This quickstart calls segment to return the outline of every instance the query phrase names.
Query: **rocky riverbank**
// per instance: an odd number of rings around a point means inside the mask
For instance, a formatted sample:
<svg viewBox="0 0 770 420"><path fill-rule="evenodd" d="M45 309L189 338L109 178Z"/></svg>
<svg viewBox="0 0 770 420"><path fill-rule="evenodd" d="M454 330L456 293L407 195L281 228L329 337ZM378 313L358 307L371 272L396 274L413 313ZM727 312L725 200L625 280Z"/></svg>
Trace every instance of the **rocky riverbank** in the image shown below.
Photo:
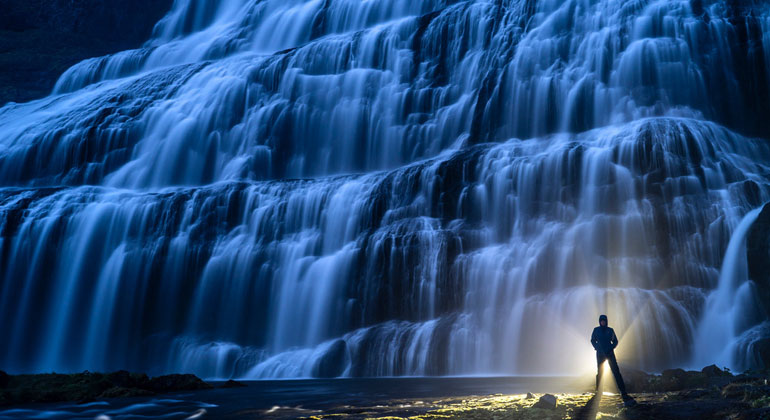
<svg viewBox="0 0 770 420"><path fill-rule="evenodd" d="M603 419L696 419L700 420L721 419L770 419L770 371L748 371L736 376L713 365L698 371L687 371L680 369L665 370L660 376L626 369L624 373L628 387L637 403L627 408L618 394L607 392L598 395L593 392L547 394L493 395L438 399L427 401L423 399L400 399L386 405L380 404L370 407L344 406L334 410L300 413L287 408L265 413L265 418L279 419L302 418L310 420L353 419L373 419L386 420L409 419L456 419L471 420L494 419ZM604 390L614 390L614 384L608 384ZM554 396L557 403L552 404Z"/></svg>
<svg viewBox="0 0 770 420"><path fill-rule="evenodd" d="M378 420L421 419L427 420L440 419L472 420L541 419L553 420L570 419L600 419L604 420L619 419L637 420L686 419L699 420L722 419L749 420L770 418L767 396L748 400L735 396L724 396L719 390L698 390L697 392L675 391L660 393L645 393L634 395L637 403L634 407L625 407L619 395L596 396L592 393L574 394L555 394L558 403L554 408L538 407L540 395L505 395L475 396L428 401L414 400L400 400L389 406L365 407L343 407L334 412L308 413L300 418L311 420L332 419L374 419ZM274 419L298 418L291 413L278 410L261 418Z"/></svg>
<svg viewBox="0 0 770 420"><path fill-rule="evenodd" d="M619 395L609 392L597 395L590 388L591 378L555 380L549 387L525 381L523 386L533 386L541 391L551 389L562 391L575 388L575 392L489 394L487 390L506 389L506 378L491 378L482 392L458 393L459 379L426 378L410 386L408 380L390 379L279 381L234 382L216 382L218 388L192 375L168 375L155 377L123 371L104 374L98 373L22 375L12 376L0 372L0 404L6 406L26 406L30 413L42 413L60 406L40 403L108 401L103 403L104 411L91 407L89 413L123 412L123 406L137 404L137 399L122 397L141 397L138 402L147 401L157 395L180 391L196 391L173 397L190 412L206 407L205 417L227 419L256 418L274 420L303 419L311 420L374 419L385 420L408 419L499 419L736 419L770 419L770 370L746 372L736 375L710 365L700 371L668 370L656 375L628 369L622 369L629 389L637 404L626 408ZM603 390L616 391L611 380ZM398 393L393 390L400 386L412 387ZM156 408L152 415L164 414L163 408ZM180 408L173 408L174 412L186 412Z"/></svg>
<svg viewBox="0 0 770 420"><path fill-rule="evenodd" d="M180 391L210 389L214 387L191 374L175 374L159 376L150 378L145 374L131 373L124 371L109 373L94 373L86 372L74 374L61 374L9 375L0 370L0 406L5 406L35 403L45 403L69 401L78 402L89 402L99 399L125 397L145 396Z"/></svg>

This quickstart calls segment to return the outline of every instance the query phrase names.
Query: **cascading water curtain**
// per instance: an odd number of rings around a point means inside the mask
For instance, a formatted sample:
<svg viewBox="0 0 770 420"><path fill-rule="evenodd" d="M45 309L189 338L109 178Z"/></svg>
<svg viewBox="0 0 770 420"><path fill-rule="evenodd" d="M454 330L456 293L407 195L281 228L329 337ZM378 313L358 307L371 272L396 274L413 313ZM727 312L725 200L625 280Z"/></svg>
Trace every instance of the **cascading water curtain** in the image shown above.
<svg viewBox="0 0 770 420"><path fill-rule="evenodd" d="M620 361L648 370L713 363L740 369L760 364L755 344L770 337L766 282L748 275L745 243L770 195L770 6L760 1L566 0L177 0L142 48L81 62L65 72L48 98L0 107L0 332L0 369L15 372L131 369L153 373L188 371L204 377L293 378L304 377L489 374L575 374L594 367L589 337L598 313L608 313L620 338Z"/></svg>

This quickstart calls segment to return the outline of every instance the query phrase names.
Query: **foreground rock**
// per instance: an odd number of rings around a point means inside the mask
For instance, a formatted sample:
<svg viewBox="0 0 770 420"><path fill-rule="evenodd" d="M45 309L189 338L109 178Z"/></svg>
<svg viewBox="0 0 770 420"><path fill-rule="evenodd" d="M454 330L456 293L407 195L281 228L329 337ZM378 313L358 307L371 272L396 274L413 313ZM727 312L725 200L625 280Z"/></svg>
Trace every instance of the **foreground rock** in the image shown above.
<svg viewBox="0 0 770 420"><path fill-rule="evenodd" d="M238 388L245 387L248 386L240 382L235 381L231 379L225 382L218 387L223 388Z"/></svg>
<svg viewBox="0 0 770 420"><path fill-rule="evenodd" d="M630 369L623 369L622 373L626 383L627 388L630 393L659 392L666 392L717 387L720 388L734 382L749 382L755 379L765 379L770 371L748 371L738 375L734 375L728 371L723 370L714 365L704 367L701 371L686 371L682 369L671 369L663 371L660 375L649 374L644 372ZM614 384L610 383L609 388L604 390L614 390Z"/></svg>
<svg viewBox="0 0 770 420"><path fill-rule="evenodd" d="M121 371L110 373L86 373L68 374L8 375L0 371L0 406L33 403L69 401L85 402L101 398L144 396L171 392L210 389L214 387L192 374L176 374L160 376L151 378L146 375Z"/></svg>
<svg viewBox="0 0 770 420"><path fill-rule="evenodd" d="M540 408L551 409L555 409L557 405L557 397L551 394L546 394L541 396L539 400L533 407Z"/></svg>

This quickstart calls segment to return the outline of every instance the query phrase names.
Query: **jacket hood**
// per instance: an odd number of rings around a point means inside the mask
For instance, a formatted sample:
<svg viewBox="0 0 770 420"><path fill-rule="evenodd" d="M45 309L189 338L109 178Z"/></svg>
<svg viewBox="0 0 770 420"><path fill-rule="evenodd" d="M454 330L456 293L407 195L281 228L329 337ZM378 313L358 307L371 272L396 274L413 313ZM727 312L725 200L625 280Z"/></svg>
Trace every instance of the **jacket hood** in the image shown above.
<svg viewBox="0 0 770 420"><path fill-rule="evenodd" d="M599 323L601 326L601 322L603 319L606 323L607 319L607 316L603 314L599 316Z"/></svg>

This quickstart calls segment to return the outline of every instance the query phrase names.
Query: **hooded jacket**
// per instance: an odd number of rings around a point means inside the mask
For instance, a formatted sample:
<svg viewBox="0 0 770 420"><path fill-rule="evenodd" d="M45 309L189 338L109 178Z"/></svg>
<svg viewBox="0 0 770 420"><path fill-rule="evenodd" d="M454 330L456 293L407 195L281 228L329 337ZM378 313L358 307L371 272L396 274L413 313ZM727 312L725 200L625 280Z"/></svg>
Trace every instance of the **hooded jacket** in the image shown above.
<svg viewBox="0 0 770 420"><path fill-rule="evenodd" d="M594 328L591 338L592 345L597 352L607 354L611 353L618 344L618 339L613 329L607 326L601 326L601 321L603 320L607 321L606 315L600 315L599 320L600 326Z"/></svg>

